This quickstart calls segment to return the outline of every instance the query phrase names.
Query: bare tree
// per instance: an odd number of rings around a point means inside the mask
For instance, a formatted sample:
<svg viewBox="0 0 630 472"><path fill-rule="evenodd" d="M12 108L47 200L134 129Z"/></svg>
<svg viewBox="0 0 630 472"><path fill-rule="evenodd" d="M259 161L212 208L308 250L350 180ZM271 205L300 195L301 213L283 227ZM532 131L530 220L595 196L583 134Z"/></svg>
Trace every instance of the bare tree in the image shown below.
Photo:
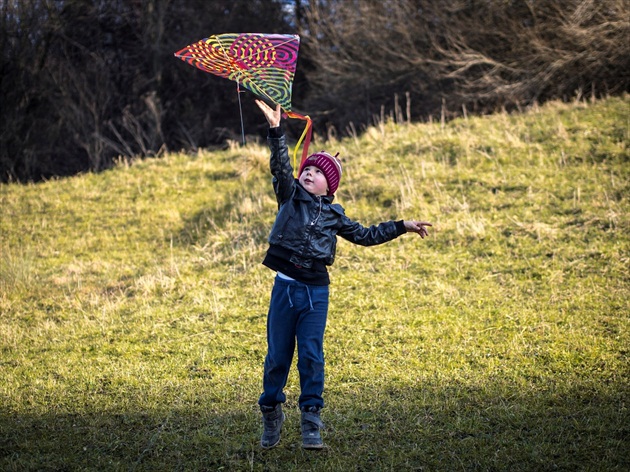
<svg viewBox="0 0 630 472"><path fill-rule="evenodd" d="M459 21L448 23L432 43L440 58L436 62L440 75L454 80L457 95L467 101L484 101L492 103L530 103L535 100L566 97L586 88L598 86L611 92L620 92L628 87L628 67L630 63L630 16L622 0L607 0L533 1L519 2L518 7L498 8L490 1L470 12L470 21ZM452 14L456 16L461 12L451 7Z"/></svg>
<svg viewBox="0 0 630 472"><path fill-rule="evenodd" d="M236 90L224 80L191 68L173 57L173 53L185 45L210 35L225 32L254 31L287 32L283 3L277 0L235 1L175 0L22 0L0 2L0 101L0 179L36 180L55 175L66 175L85 170L97 171L109 167L117 156L154 156L164 149L189 149L220 142L225 128L238 133L239 121Z"/></svg>
<svg viewBox="0 0 630 472"><path fill-rule="evenodd" d="M394 0L386 1L358 0L347 2L332 0L313 0L303 9L301 26L312 67L308 76L311 93L308 106L318 109L339 125L353 120L367 123L383 104L394 110L396 93L411 92L414 102L420 105L414 109L415 116L438 113L444 100L453 110L467 104L479 111L490 111L502 106L510 106L569 96L599 88L599 93L623 92L630 84L630 35L629 10L624 7L624 0L525 0L521 1L477 0Z"/></svg>

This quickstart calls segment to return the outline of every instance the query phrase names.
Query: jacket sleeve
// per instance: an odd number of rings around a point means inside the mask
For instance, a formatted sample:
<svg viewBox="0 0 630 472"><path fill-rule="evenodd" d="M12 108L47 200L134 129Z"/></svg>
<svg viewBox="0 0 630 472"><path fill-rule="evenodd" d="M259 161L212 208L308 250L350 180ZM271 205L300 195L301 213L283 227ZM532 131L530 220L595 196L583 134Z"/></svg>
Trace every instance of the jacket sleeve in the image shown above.
<svg viewBox="0 0 630 472"><path fill-rule="evenodd" d="M378 245L392 240L407 232L403 220L383 222L377 225L366 227L344 215L342 218L342 225L338 233L338 235L355 244L366 246Z"/></svg>
<svg viewBox="0 0 630 472"><path fill-rule="evenodd" d="M293 169L290 163L288 148L285 137L280 127L269 129L268 142L271 151L270 162L270 170L273 177L272 181L277 201L279 206L290 198L295 188L296 183L293 174Z"/></svg>

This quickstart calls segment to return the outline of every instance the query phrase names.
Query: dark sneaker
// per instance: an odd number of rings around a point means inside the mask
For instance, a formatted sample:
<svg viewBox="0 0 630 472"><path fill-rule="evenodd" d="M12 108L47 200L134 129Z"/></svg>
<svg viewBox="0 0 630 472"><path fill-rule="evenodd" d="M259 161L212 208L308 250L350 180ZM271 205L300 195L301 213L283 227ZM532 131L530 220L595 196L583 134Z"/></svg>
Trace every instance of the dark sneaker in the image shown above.
<svg viewBox="0 0 630 472"><path fill-rule="evenodd" d="M303 442L302 448L307 449L322 449L325 447L319 430L324 428L324 424L320 418L320 414L319 409L315 411L302 411L301 416L301 427Z"/></svg>
<svg viewBox="0 0 630 472"><path fill-rule="evenodd" d="M281 404L278 404L274 407L264 406L260 406L263 419L263 433L261 439L261 447L264 449L269 449L275 447L279 442L281 433L282 425L285 419Z"/></svg>

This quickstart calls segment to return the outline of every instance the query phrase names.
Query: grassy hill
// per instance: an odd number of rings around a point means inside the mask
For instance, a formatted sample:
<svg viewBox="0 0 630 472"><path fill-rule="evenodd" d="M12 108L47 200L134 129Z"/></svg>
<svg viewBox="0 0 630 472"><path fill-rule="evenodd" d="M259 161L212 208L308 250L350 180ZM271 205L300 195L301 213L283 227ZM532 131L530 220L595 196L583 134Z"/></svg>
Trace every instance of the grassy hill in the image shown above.
<svg viewBox="0 0 630 472"><path fill-rule="evenodd" d="M265 318L273 274L260 264L276 209L268 169L268 151L264 143L195 155L172 154L162 158L121 164L111 171L29 185L0 185L0 470L268 470L498 470L628 470L630 466L630 363L630 153L628 149L630 96L591 103L552 103L525 113L461 119L444 125L380 123L354 139L313 143L312 148L339 151L346 168L337 197L349 216L368 224L399 218L420 218L435 224L428 240L409 234L383 246L362 249L340 239L337 260L332 269L331 305L325 348L327 363L325 453L303 452L299 446L298 379L294 370L288 381L287 419L280 447L266 452L259 450L260 421L257 406L265 348Z"/></svg>

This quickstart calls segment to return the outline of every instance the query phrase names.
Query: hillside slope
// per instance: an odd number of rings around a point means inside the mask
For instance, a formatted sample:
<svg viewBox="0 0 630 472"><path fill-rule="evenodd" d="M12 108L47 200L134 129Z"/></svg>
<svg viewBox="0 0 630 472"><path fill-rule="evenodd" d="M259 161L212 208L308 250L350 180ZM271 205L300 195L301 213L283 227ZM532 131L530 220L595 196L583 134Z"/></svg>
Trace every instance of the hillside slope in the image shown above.
<svg viewBox="0 0 630 472"><path fill-rule="evenodd" d="M312 144L341 154L345 170L337 198L351 217L369 225L386 219L421 218L435 224L427 241L410 234L384 246L361 249L341 240L332 273L331 304L326 342L328 454L312 456L295 449L298 439L297 413L290 413L282 446L271 454L258 451L259 420L256 407L265 348L265 316L273 274L260 264L276 209L268 169L268 150L263 143L193 156L178 154L120 165L110 171L31 185L0 185L0 365L0 469L179 470L450 470L455 466L467 470L621 470L630 466L627 458L630 324L630 153L628 149L630 97L588 103L552 104L524 113L462 119L445 125L380 123L353 139ZM295 407L300 384L293 372L287 389L289 409Z"/></svg>

